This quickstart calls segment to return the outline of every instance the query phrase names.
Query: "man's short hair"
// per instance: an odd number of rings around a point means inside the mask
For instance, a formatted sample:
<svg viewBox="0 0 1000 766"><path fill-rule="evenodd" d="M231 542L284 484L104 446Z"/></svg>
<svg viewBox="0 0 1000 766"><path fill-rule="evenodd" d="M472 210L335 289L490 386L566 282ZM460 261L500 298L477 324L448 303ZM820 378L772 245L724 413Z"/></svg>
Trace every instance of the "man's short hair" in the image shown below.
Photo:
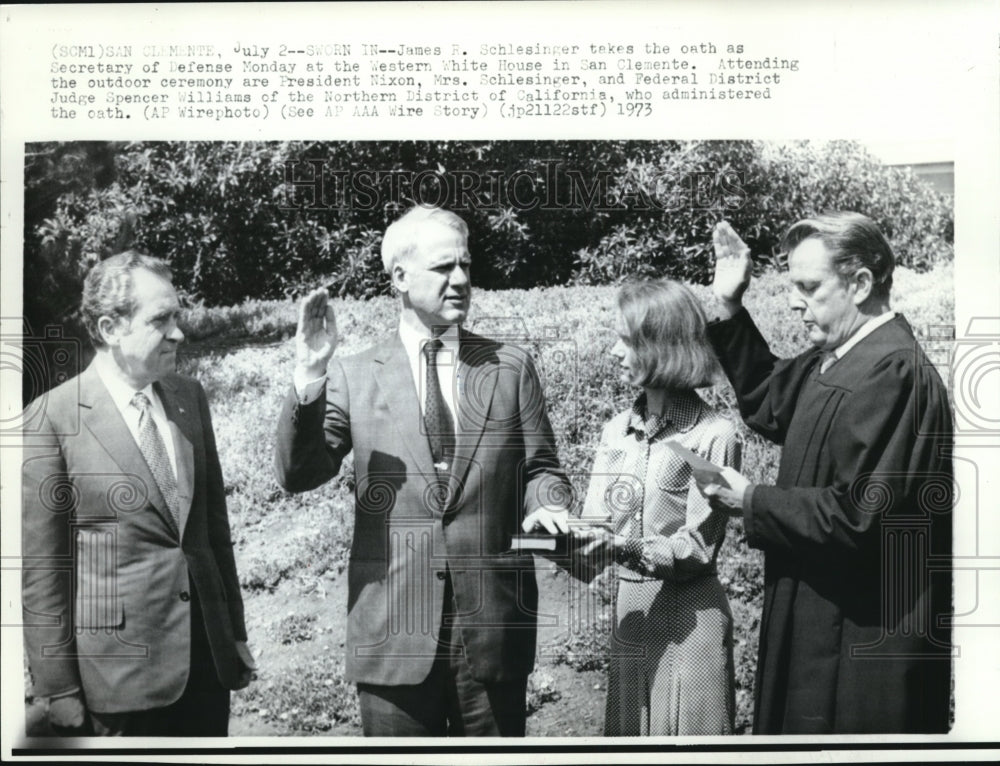
<svg viewBox="0 0 1000 766"><path fill-rule="evenodd" d="M719 372L719 363L708 341L705 315L700 303L689 289L678 282L663 279L625 283L620 289L616 298L625 323L627 335L626 343L633 352L638 367L636 385L675 390L686 390L713 385Z"/></svg>
<svg viewBox="0 0 1000 766"><path fill-rule="evenodd" d="M138 309L133 294L133 272L138 269L145 269L169 281L173 278L170 268L164 261L136 251L129 250L109 257L97 263L88 273L85 279L81 303L81 311L83 320L94 346L99 348L105 345L98 326L99 317L106 316L130 319Z"/></svg>
<svg viewBox="0 0 1000 766"><path fill-rule="evenodd" d="M391 274L393 266L413 253L419 245L419 228L426 224L431 223L443 225L458 231L467 242L468 236L468 227L464 220L456 214L443 208L421 206L417 205L409 210L387 228L383 237L381 252L385 272Z"/></svg>
<svg viewBox="0 0 1000 766"><path fill-rule="evenodd" d="M814 237L819 238L832 254L834 270L845 280L863 267L869 268L873 277L873 296L887 298L891 290L895 258L889 243L874 221L862 214L853 212L835 212L801 220L790 227L782 239L780 249L786 255L805 240Z"/></svg>

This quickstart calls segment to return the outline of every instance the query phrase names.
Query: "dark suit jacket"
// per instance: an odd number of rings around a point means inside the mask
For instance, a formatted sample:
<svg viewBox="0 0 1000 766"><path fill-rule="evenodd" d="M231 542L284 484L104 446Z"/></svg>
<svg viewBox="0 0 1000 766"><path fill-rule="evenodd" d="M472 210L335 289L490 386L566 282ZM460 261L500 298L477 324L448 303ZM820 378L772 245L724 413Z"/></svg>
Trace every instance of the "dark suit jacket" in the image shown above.
<svg viewBox="0 0 1000 766"><path fill-rule="evenodd" d="M525 515L545 503L565 502L567 487L557 457L538 377L529 356L520 349L463 332L460 340L457 448L450 474L439 477L435 469L407 356L398 335L364 352L331 361L324 397L302 407L293 390L286 400L278 423L276 465L280 484L291 491L310 490L338 474L344 456L354 451L356 517L350 561L346 668L348 680L385 685L414 684L425 680L435 656L445 589L445 571L449 571L459 614L456 621L473 675L483 683L524 678L534 665L537 598L533 559L502 555ZM442 504L435 498L440 492L448 497Z"/></svg>
<svg viewBox="0 0 1000 766"><path fill-rule="evenodd" d="M899 315L862 340L826 373L818 375L821 353L814 349L786 361L775 358L745 310L732 319L709 326L710 337L735 388L742 415L751 428L784 446L776 486L756 486L743 516L749 544L765 551L765 593L759 650L754 731L760 733L941 732L947 729L949 698L949 632L940 622L950 611L952 467L950 453L952 422L946 392L937 372L919 348L907 322Z"/></svg>
<svg viewBox="0 0 1000 766"><path fill-rule="evenodd" d="M36 695L46 696L81 687L88 708L98 712L123 712L159 708L176 701L185 688L190 668L191 587L197 592L218 677L226 688L237 688L241 666L234 642L246 639L242 601L235 567L223 483L207 401L199 382L174 374L155 384L169 421L176 452L182 528L179 532L134 439L92 364L84 373L47 393L36 405L44 409L38 430L27 435L23 466L23 581L24 633Z"/></svg>

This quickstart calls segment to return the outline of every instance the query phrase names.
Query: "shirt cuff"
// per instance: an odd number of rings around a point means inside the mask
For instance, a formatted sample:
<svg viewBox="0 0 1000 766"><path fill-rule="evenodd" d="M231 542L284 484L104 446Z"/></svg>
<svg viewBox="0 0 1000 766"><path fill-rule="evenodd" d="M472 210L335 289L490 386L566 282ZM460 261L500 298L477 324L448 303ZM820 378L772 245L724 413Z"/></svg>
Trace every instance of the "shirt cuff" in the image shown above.
<svg viewBox="0 0 1000 766"><path fill-rule="evenodd" d="M82 695L82 690L79 686L53 694L48 697L50 701L72 696L78 696Z"/></svg>
<svg viewBox="0 0 1000 766"><path fill-rule="evenodd" d="M326 380L326 376L322 376L311 380L306 380L297 369L294 375L294 386L299 405L308 405L315 401L321 393Z"/></svg>

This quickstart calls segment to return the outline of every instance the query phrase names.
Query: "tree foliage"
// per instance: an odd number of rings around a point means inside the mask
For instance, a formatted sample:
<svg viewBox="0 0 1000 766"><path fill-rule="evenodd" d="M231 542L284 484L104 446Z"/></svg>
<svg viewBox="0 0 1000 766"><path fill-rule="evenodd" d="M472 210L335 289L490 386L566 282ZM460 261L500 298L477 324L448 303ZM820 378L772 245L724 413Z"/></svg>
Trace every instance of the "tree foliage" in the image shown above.
<svg viewBox="0 0 1000 766"><path fill-rule="evenodd" d="M665 275L704 283L712 272L710 228L721 218L730 218L765 266L774 259L781 232L799 217L829 209L854 209L872 216L888 233L901 264L921 269L952 257L952 204L906 171L883 166L857 145L847 142L777 145L759 142L556 141L508 142L175 142L35 144L27 148L25 178L25 273L36 277L26 296L26 314L40 325L70 317L83 275L96 260L131 246L169 261L178 287L192 302L210 306L293 296L316 284L327 284L337 296L369 297L390 291L378 251L385 226L413 203L442 204L459 212L469 224L476 286L489 289L576 283L613 283L632 276Z"/></svg>

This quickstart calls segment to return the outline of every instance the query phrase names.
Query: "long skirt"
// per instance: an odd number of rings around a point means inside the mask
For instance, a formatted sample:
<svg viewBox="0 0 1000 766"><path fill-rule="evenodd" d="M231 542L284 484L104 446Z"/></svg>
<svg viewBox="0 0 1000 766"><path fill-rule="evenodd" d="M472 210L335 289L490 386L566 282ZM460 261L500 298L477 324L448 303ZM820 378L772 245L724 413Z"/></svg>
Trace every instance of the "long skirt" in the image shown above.
<svg viewBox="0 0 1000 766"><path fill-rule="evenodd" d="M620 578L616 601L616 626L612 636L604 736L671 735L716 735L732 733L735 713L735 688L733 654L732 616L723 587L715 576L706 576L687 582L670 582L659 580L630 581Z"/></svg>

